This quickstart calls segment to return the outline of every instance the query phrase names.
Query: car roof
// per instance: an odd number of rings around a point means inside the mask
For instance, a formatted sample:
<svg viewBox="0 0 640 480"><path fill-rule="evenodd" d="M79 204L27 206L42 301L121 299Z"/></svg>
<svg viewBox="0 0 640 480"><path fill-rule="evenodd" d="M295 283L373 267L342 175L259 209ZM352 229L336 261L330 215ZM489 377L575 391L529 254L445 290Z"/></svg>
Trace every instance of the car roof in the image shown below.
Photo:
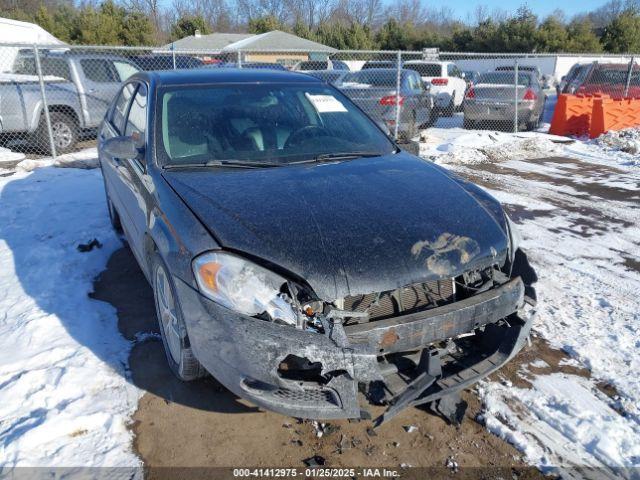
<svg viewBox="0 0 640 480"><path fill-rule="evenodd" d="M248 69L226 68L214 69L199 68L195 69L139 72L131 76L145 80L152 80L159 85L174 85L220 83L320 83L319 79L305 74L288 71L265 69Z"/></svg>

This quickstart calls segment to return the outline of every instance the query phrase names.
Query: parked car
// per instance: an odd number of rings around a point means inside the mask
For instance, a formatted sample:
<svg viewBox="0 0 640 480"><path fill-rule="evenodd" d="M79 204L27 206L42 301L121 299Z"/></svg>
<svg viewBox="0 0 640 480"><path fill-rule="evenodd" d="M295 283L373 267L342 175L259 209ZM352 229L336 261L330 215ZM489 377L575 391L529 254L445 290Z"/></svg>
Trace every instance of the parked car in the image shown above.
<svg viewBox="0 0 640 480"><path fill-rule="evenodd" d="M169 54L148 54L144 55L136 55L128 57L129 59L133 61L140 70L150 71L151 70L163 70L182 69L199 68L203 66L204 62L198 58L192 56L180 54L173 55Z"/></svg>
<svg viewBox="0 0 640 480"><path fill-rule="evenodd" d="M588 64L583 64L577 63L572 65L566 75L562 76L561 80L556 87L556 91L558 95L562 93L566 93L565 90L568 84L574 81L576 77L586 71Z"/></svg>
<svg viewBox="0 0 640 480"><path fill-rule="evenodd" d="M333 70L350 71L349 66L345 62L338 60L329 59L327 60L314 60L302 61L296 64L293 68L293 70L300 71L329 70Z"/></svg>
<svg viewBox="0 0 640 480"><path fill-rule="evenodd" d="M414 70L401 70L399 94L397 89L398 73L397 69L368 69L349 73L342 78L338 87L373 119L380 124L385 125L391 132L395 132L396 116L396 106L399 95L400 116L398 127L398 134L406 138L411 138L416 134L419 127L432 123L435 118L433 112L433 101L428 91L424 87L419 75Z"/></svg>
<svg viewBox="0 0 640 480"><path fill-rule="evenodd" d="M540 81L542 79L542 75L540 70L537 66L529 65L518 65L518 72L530 72L534 74L536 78ZM504 72L515 71L515 65L505 65L501 66L495 67L495 71L500 72Z"/></svg>
<svg viewBox="0 0 640 480"><path fill-rule="evenodd" d="M344 77L349 72L341 70L317 70L315 71L308 71L307 73L327 83L335 85L339 85Z"/></svg>
<svg viewBox="0 0 640 480"><path fill-rule="evenodd" d="M258 62L242 62L239 64L236 62L219 62L217 63L206 64L204 68L231 68L254 69L284 70L287 68L283 65L278 63Z"/></svg>
<svg viewBox="0 0 640 480"><path fill-rule="evenodd" d="M454 63L448 62L415 60L404 62L404 68L414 70L419 73L423 81L430 84L430 90L431 94L434 98L434 103L439 112L449 116L453 114L455 110L461 108L467 88L467 84L462 73Z"/></svg>
<svg viewBox="0 0 640 480"><path fill-rule="evenodd" d="M383 68L388 69L393 68L397 68L398 62L395 60L389 61L381 60L383 61L377 60L371 60L365 62L361 68L361 70L372 69L378 69Z"/></svg>
<svg viewBox="0 0 640 480"><path fill-rule="evenodd" d="M113 55L93 53L74 53L63 51L41 51L41 72L46 76L45 89L52 127L53 138L57 153L71 152L81 135L98 127L110 103L124 80L137 71L138 67L125 58ZM20 136L39 147L49 148L49 142L35 62L32 50L19 52L13 68L14 75L4 76L5 81L0 80L0 133L4 139Z"/></svg>
<svg viewBox="0 0 640 480"><path fill-rule="evenodd" d="M509 122L513 125L515 118L515 72L501 71L481 74L477 84L470 88L467 92L464 105L464 128L474 128L479 122ZM517 82L518 110L518 120L519 128L534 129L538 127L544 108L546 97L534 72L519 72Z"/></svg>
<svg viewBox="0 0 640 480"><path fill-rule="evenodd" d="M368 117L337 89L311 76L288 72L221 69L139 73L128 80L108 111L100 132L98 149L112 224L122 231L153 290L163 344L170 369L182 380L193 380L208 372L231 391L258 406L295 417L323 419L365 418L367 403L360 403L359 389L378 402L386 400L391 405L379 422L390 419L405 407L425 404L451 418L464 411L458 392L501 367L526 343L533 320L528 303L535 304L535 274L519 244L517 232L498 202L485 191L438 166L398 149Z"/></svg>
<svg viewBox="0 0 640 480"><path fill-rule="evenodd" d="M594 62L594 63L578 68L576 73L572 79L568 81L564 89L563 93L579 94L605 94L616 97L628 96L631 97L636 97L640 96L640 65L634 64L633 70L629 72L629 64L625 63L606 63L606 64Z"/></svg>
<svg viewBox="0 0 640 480"><path fill-rule="evenodd" d="M466 83L467 83L467 88L472 85L476 83L480 75L481 74L477 71L471 70L466 70L462 72Z"/></svg>

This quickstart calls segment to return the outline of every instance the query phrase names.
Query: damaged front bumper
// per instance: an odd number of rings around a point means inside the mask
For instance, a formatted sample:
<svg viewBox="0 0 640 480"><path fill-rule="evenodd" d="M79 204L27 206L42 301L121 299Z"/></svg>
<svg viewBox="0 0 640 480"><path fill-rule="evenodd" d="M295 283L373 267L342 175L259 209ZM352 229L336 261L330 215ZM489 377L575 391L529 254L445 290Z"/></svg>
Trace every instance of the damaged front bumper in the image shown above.
<svg viewBox="0 0 640 480"><path fill-rule="evenodd" d="M364 418L369 415L359 401L359 385L366 390L377 384L384 392L384 399L390 406L380 422L391 418L404 408L414 405L426 404L456 393L498 369L507 362L521 349L529 334L534 315L524 313L525 286L518 276L498 287L448 305L394 318L345 327L338 321L324 318L325 334L316 333L278 325L234 312L207 299L177 278L176 285L192 347L198 360L214 377L235 394L261 407L294 417L318 419ZM317 378L289 378L282 374L282 366L291 356L319 366L321 376ZM473 343L472 349L463 346ZM471 337L461 338L466 333Z"/></svg>

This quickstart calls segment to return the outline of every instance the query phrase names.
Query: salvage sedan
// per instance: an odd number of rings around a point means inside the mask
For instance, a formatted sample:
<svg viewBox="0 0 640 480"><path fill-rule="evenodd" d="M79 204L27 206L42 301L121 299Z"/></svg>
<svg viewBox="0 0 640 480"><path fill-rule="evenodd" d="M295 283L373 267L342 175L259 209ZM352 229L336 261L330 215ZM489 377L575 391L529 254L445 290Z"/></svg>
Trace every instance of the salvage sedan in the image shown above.
<svg viewBox="0 0 640 480"><path fill-rule="evenodd" d="M99 158L105 182L109 214L115 229L121 229L154 291L158 319L169 366L182 381L194 380L208 372L231 391L261 407L297 417L324 419L368 417L368 402L389 405L378 424L411 405L431 404L433 409L453 420L462 411L458 392L502 366L522 348L532 324L536 276L519 246L517 233L499 204L484 191L431 163L402 151L356 106L338 90L308 75L288 72L224 69L138 73L127 81L106 116L99 135Z"/></svg>

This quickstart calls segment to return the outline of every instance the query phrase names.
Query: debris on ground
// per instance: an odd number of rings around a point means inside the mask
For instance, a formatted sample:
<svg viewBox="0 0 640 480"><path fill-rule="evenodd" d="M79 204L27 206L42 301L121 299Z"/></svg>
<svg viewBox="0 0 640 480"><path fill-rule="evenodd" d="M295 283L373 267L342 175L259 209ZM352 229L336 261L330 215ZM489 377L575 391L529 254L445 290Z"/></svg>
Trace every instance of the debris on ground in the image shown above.
<svg viewBox="0 0 640 480"><path fill-rule="evenodd" d="M640 128L628 128L621 130L608 132L603 134L595 140L598 145L606 147L635 155L640 153Z"/></svg>
<svg viewBox="0 0 640 480"><path fill-rule="evenodd" d="M326 462L325 458L319 455L315 455L313 456L303 460L303 463L308 467L313 467L324 466Z"/></svg>
<svg viewBox="0 0 640 480"><path fill-rule="evenodd" d="M453 473L457 473L459 468L458 464L455 460L453 456L449 456L451 457L448 457L445 464L447 468L449 468Z"/></svg>
<svg viewBox="0 0 640 480"><path fill-rule="evenodd" d="M418 429L419 428L414 425L407 425L402 428L408 433L412 433L418 430Z"/></svg>
<svg viewBox="0 0 640 480"><path fill-rule="evenodd" d="M90 241L90 242L84 244L80 244L76 247L78 251L83 253L91 251L95 248L102 248L102 243L101 243L95 238Z"/></svg>

